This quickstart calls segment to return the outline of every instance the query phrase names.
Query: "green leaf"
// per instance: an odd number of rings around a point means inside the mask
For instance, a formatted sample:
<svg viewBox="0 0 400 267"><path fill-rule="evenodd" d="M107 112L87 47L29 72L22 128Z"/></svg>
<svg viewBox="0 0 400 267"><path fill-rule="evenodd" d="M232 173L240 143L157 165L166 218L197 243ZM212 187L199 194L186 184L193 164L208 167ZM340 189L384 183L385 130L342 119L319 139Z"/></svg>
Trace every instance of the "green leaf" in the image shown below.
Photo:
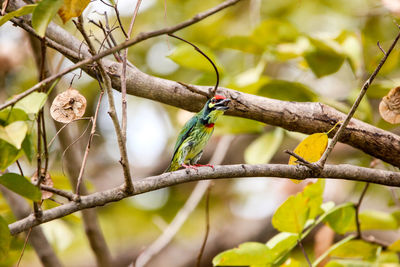
<svg viewBox="0 0 400 267"><path fill-rule="evenodd" d="M329 254L330 256L344 258L356 258L364 260L371 261L375 259L378 246L361 240L352 240L346 243L345 243L334 250Z"/></svg>
<svg viewBox="0 0 400 267"><path fill-rule="evenodd" d="M336 72L339 70L343 63L346 56L342 53L341 48L337 43L329 40L325 40L314 38L309 37L310 40L313 46L309 50L305 52L304 57L308 65L316 76L319 78Z"/></svg>
<svg viewBox="0 0 400 267"><path fill-rule="evenodd" d="M354 235L350 235L345 238L334 244L326 251L320 256L312 263L312 267L317 267L332 251L346 243L355 238L355 236Z"/></svg>
<svg viewBox="0 0 400 267"><path fill-rule="evenodd" d="M296 40L299 34L298 30L290 22L279 19L269 19L261 22L253 32L252 37L257 40L261 45L275 44L287 42L292 42Z"/></svg>
<svg viewBox="0 0 400 267"><path fill-rule="evenodd" d="M324 211L320 208L323 202L323 194L325 186L325 180L323 179L318 179L318 181L314 183L312 183L306 186L303 191L303 195L309 198L310 200L309 204L310 210L309 216L308 219L314 219Z"/></svg>
<svg viewBox="0 0 400 267"><path fill-rule="evenodd" d="M246 149L244 155L245 162L249 164L265 164L269 162L275 154L280 146L283 139L283 131L281 128L277 128L273 131L271 131L262 135L251 143Z"/></svg>
<svg viewBox="0 0 400 267"><path fill-rule="evenodd" d="M307 86L303 84L297 82L293 82L282 80L271 80L266 83L258 90L257 95L281 100L301 102L307 102L316 101L318 96Z"/></svg>
<svg viewBox="0 0 400 267"><path fill-rule="evenodd" d="M215 256L212 262L214 266L258 266L256 265L263 266L272 261L272 256L269 248L265 245L261 243L253 242L247 242L242 244L237 248L225 251Z"/></svg>
<svg viewBox="0 0 400 267"><path fill-rule="evenodd" d="M239 50L243 52L251 53L256 54L261 54L265 50L265 46L263 45L252 36L233 36L229 37L225 37L220 39L216 42L215 47L222 48L226 48Z"/></svg>
<svg viewBox="0 0 400 267"><path fill-rule="evenodd" d="M22 99L15 104L15 108L18 108L23 110L28 114L36 114L43 106L44 105L47 98L47 94L40 92L33 92L26 97Z"/></svg>
<svg viewBox="0 0 400 267"><path fill-rule="evenodd" d="M22 143L25 138L28 128L27 124L25 122L21 121L17 121L5 126L7 127L0 126L0 138L16 147L18 149L20 149Z"/></svg>
<svg viewBox="0 0 400 267"><path fill-rule="evenodd" d="M1 261L7 257L10 245L11 239L11 235L8 226L7 222L0 216L0 261Z"/></svg>
<svg viewBox="0 0 400 267"><path fill-rule="evenodd" d="M14 146L0 139L0 170L4 170L10 165L15 162L18 157L22 155L18 149Z"/></svg>
<svg viewBox="0 0 400 267"><path fill-rule="evenodd" d="M186 44L181 44L176 47L173 51L171 55L167 56L173 61L181 66L202 71L210 72L214 73L214 70L210 62L202 55L195 50L190 46ZM198 45L198 46L214 63L217 67L219 72L223 72L223 66L218 62L216 57L213 52L204 46Z"/></svg>
<svg viewBox="0 0 400 267"><path fill-rule="evenodd" d="M372 264L374 263L364 261L354 260L333 260L324 266L327 267L372 267L377 265Z"/></svg>
<svg viewBox="0 0 400 267"><path fill-rule="evenodd" d="M298 234L289 233L285 232L281 232L276 235L267 242L266 245L271 251L271 253L273 257L273 264L277 264L284 260L287 253L291 251L297 245L298 235Z"/></svg>
<svg viewBox="0 0 400 267"><path fill-rule="evenodd" d="M0 111L0 124L4 126L7 124L9 124L15 121L24 121L29 119L27 114L21 109L8 107L9 108L4 109Z"/></svg>
<svg viewBox="0 0 400 267"><path fill-rule="evenodd" d="M278 44L275 51L274 52L275 57L279 60L284 60L282 61L288 60L302 56L309 49L311 45L310 41L305 37L299 37L296 41L295 43L282 43Z"/></svg>
<svg viewBox="0 0 400 267"><path fill-rule="evenodd" d="M344 206L336 210L327 216L324 220L336 233L343 234L347 232L349 227L349 226L354 225L355 219L355 210L353 205L349 206Z"/></svg>
<svg viewBox="0 0 400 267"><path fill-rule="evenodd" d="M342 48L343 53L347 56L347 60L348 60L353 71L355 74L361 68L363 59L362 48L362 46L360 38L354 33L346 31L343 31L336 39L340 44Z"/></svg>
<svg viewBox="0 0 400 267"><path fill-rule="evenodd" d="M360 226L363 231L366 230L394 230L398 229L399 226L395 216L393 214L379 211L367 210L359 213ZM350 231L354 231L356 229L355 224L353 224L346 230Z"/></svg>
<svg viewBox="0 0 400 267"><path fill-rule="evenodd" d="M7 173L0 176L0 184L1 184L11 190L20 195L35 201L40 201L41 199L41 191L24 177L18 174L14 173Z"/></svg>
<svg viewBox="0 0 400 267"><path fill-rule="evenodd" d="M32 13L37 5L38 4L29 4L31 5L26 5L20 8L19 9L6 14L2 17L0 19L0 26L1 26L12 18L21 16L26 15Z"/></svg>
<svg viewBox="0 0 400 267"><path fill-rule="evenodd" d="M253 133L260 133L262 132L265 125L266 124L264 124L260 122L248 119L236 117L224 116L224 118L217 121L215 126L216 130L214 134L218 135L227 134L232 134Z"/></svg>
<svg viewBox="0 0 400 267"><path fill-rule="evenodd" d="M400 252L400 239L396 241L391 244L388 248L389 250L397 252Z"/></svg>
<svg viewBox="0 0 400 267"><path fill-rule="evenodd" d="M298 233L299 234L301 233L308 218L309 212L309 207L308 203L310 198L304 196L302 193L299 193L294 196L290 196L284 203L279 206L272 218L272 225L278 230L282 232Z"/></svg>
<svg viewBox="0 0 400 267"><path fill-rule="evenodd" d="M32 140L32 136L29 134L27 134L23 142L22 143L22 149L24 153L29 161L30 162L32 161L34 154L34 150Z"/></svg>
<svg viewBox="0 0 400 267"><path fill-rule="evenodd" d="M32 17L32 26L35 30L39 36L43 37L45 34L47 26L56 14L59 9L60 9L64 2L63 0L41 0L38 4L36 8L34 9Z"/></svg>

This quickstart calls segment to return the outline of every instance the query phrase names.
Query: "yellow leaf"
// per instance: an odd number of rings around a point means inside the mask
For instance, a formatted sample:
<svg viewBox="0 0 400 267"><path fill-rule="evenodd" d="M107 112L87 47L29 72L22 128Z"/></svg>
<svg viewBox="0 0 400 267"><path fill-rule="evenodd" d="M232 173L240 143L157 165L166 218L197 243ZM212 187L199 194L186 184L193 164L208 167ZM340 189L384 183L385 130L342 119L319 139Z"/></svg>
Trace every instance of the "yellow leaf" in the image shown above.
<svg viewBox="0 0 400 267"><path fill-rule="evenodd" d="M87 6L90 2L90 0L64 0L64 2L63 6L59 9L58 13L61 18L63 21L63 23L65 23L70 19L73 17L77 17L81 15L83 11Z"/></svg>
<svg viewBox="0 0 400 267"><path fill-rule="evenodd" d="M328 137L327 133L316 133L307 137L295 148L294 153L300 156L306 160L310 162L316 162L320 159L326 148L328 143ZM289 165L298 165L296 157L291 156L289 160ZM298 183L301 181L296 180L292 180L293 182Z"/></svg>

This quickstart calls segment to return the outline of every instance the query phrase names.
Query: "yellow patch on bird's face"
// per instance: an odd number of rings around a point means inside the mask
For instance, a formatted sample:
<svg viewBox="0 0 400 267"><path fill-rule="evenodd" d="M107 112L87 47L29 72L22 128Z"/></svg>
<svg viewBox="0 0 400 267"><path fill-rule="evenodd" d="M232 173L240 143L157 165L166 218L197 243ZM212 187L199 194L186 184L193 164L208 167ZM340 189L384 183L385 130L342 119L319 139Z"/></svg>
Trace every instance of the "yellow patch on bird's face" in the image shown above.
<svg viewBox="0 0 400 267"><path fill-rule="evenodd" d="M215 103L210 102L208 106L210 109L214 107L215 105Z"/></svg>

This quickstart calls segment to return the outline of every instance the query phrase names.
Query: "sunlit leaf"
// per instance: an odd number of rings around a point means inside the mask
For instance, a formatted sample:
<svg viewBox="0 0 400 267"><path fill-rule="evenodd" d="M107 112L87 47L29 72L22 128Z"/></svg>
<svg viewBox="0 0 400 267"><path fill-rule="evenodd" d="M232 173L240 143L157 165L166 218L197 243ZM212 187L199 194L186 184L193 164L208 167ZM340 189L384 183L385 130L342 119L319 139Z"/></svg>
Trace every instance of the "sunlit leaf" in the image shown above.
<svg viewBox="0 0 400 267"><path fill-rule="evenodd" d="M215 46L219 48L227 48L234 49L249 53L257 54L261 54L265 50L265 46L261 44L252 36L233 36L229 37L225 37L218 40Z"/></svg>
<svg viewBox="0 0 400 267"><path fill-rule="evenodd" d="M389 250L397 252L400 252L400 239L396 241L391 244L390 245L388 248Z"/></svg>
<svg viewBox="0 0 400 267"><path fill-rule="evenodd" d="M247 242L242 244L237 248L225 251L215 256L212 262L214 266L255 266L260 265L262 266L272 261L272 256L269 248L265 245L261 243L253 242Z"/></svg>
<svg viewBox="0 0 400 267"><path fill-rule="evenodd" d="M186 44L180 44L173 50L172 54L167 56L176 63L184 67L208 72L214 72L213 68L209 61L202 55L195 50L190 46ZM217 67L219 72L223 72L223 68L212 51L205 47L200 45L197 46L215 63Z"/></svg>
<svg viewBox="0 0 400 267"><path fill-rule="evenodd" d="M25 138L28 128L26 122L22 121L16 121L4 127L0 125L0 138L16 147L18 149L20 149L22 143Z"/></svg>
<svg viewBox="0 0 400 267"><path fill-rule="evenodd" d="M15 104L15 108L17 108L21 109L27 113L28 114L36 114L42 108L45 103L47 96L45 93L39 92L33 92L26 97L22 99Z"/></svg>
<svg viewBox="0 0 400 267"><path fill-rule="evenodd" d="M0 26L1 26L12 18L21 16L29 14L33 12L36 6L36 4L28 4L30 5L25 5L18 9L14 11L10 12L6 14L0 18Z"/></svg>
<svg viewBox="0 0 400 267"><path fill-rule="evenodd" d="M326 148L328 143L328 135L325 133L316 133L311 135L306 138L294 149L294 153L295 153L306 160L310 162L316 162L320 159ZM294 165L298 164L296 157L290 156L288 164L290 165ZM295 180L291 180L296 183L298 183L301 181Z"/></svg>
<svg viewBox="0 0 400 267"><path fill-rule="evenodd" d="M28 116L23 110L18 108L13 108L9 107L0 111L0 125L6 126L4 125L9 124L16 121L23 121L28 120Z"/></svg>
<svg viewBox="0 0 400 267"><path fill-rule="evenodd" d="M336 233L343 234L347 232L349 227L350 226L354 224L355 220L355 211L354 206L345 206L336 210L325 218L324 222L326 222Z"/></svg>
<svg viewBox="0 0 400 267"><path fill-rule="evenodd" d="M274 214L272 220L272 225L278 230L282 232L301 233L304 228L306 222L308 218L309 212L309 208L308 203L310 200L309 198L304 196L302 193L298 193L297 195L291 196L282 204L278 208Z"/></svg>
<svg viewBox="0 0 400 267"><path fill-rule="evenodd" d="M325 133L316 133L311 135L306 138L295 148L294 153L302 157L306 160L310 162L315 162L319 160L324 152L327 146L328 142L328 135ZM296 164L297 159L295 157L291 156L289 160L289 165L296 165L297 163Z"/></svg>
<svg viewBox="0 0 400 267"><path fill-rule="evenodd" d="M344 258L356 258L366 260L374 260L376 257L376 252L378 248L378 246L361 240L352 240L348 242L347 242L331 252L329 256Z"/></svg>
<svg viewBox="0 0 400 267"><path fill-rule="evenodd" d="M15 162L17 158L21 156L23 154L16 147L0 139L0 170L4 170L10 165Z"/></svg>
<svg viewBox="0 0 400 267"><path fill-rule="evenodd" d="M0 184L1 184L11 190L20 195L35 201L40 201L41 199L41 193L39 189L31 183L24 177L15 173L6 173L1 176L0 177Z"/></svg>
<svg viewBox="0 0 400 267"><path fill-rule="evenodd" d="M395 216L393 214L374 210L368 210L360 212L359 217L361 230L394 230L398 229L399 226ZM352 231L356 230L356 227L354 222L353 224L349 225L347 231Z"/></svg>
<svg viewBox="0 0 400 267"><path fill-rule="evenodd" d="M343 31L336 39L340 44L342 48L343 54L347 55L347 60L348 60L353 71L355 74L361 68L363 59L362 48L362 46L360 38L354 33L346 31Z"/></svg>
<svg viewBox="0 0 400 267"><path fill-rule="evenodd" d="M310 207L309 218L314 219L324 211L321 209L321 205L323 201L323 194L325 186L325 180L323 179L318 179L318 181L314 183L312 183L306 186L303 191L303 195L309 198L310 199L309 206Z"/></svg>
<svg viewBox="0 0 400 267"><path fill-rule="evenodd" d="M270 249L271 253L273 256L273 260L274 264L276 264L284 259L283 257L297 245L298 235L293 233L281 232L276 235L267 242L266 245Z"/></svg>
<svg viewBox="0 0 400 267"><path fill-rule="evenodd" d="M257 95L281 100L301 102L308 102L317 100L317 95L307 86L303 84L297 82L293 82L282 80L271 80L266 83L258 90Z"/></svg>
<svg viewBox="0 0 400 267"><path fill-rule="evenodd" d="M303 55L310 47L311 44L308 38L303 37L299 37L294 43L284 43L278 44L274 53L277 59L282 60L287 60L299 57Z"/></svg>
<svg viewBox="0 0 400 267"><path fill-rule="evenodd" d="M73 17L77 17L81 15L84 10L90 2L90 0L64 0L64 3L58 11L58 13L63 21L63 23L65 23L70 19Z"/></svg>
<svg viewBox="0 0 400 267"><path fill-rule="evenodd" d="M304 57L308 65L315 75L320 78L321 77L334 73L339 70L343 63L346 56L342 53L341 48L338 44L332 41L319 39L310 37L309 38L313 46L306 53L305 51Z"/></svg>
<svg viewBox="0 0 400 267"><path fill-rule="evenodd" d="M0 259L1 261L5 259L7 257L10 245L11 239L11 235L8 226L7 222L0 216Z"/></svg>
<svg viewBox="0 0 400 267"><path fill-rule="evenodd" d="M252 35L255 38L257 38L258 42L265 45L270 44L274 44L288 42L294 42L299 34L297 30L294 25L287 21L280 19L268 19L261 22L253 32Z"/></svg>
<svg viewBox="0 0 400 267"><path fill-rule="evenodd" d="M280 146L283 139L283 131L281 128L277 128L273 131L271 131L262 135L251 143L246 149L244 153L245 162L249 164L265 164L269 162L275 154Z"/></svg>
<svg viewBox="0 0 400 267"><path fill-rule="evenodd" d="M244 87L255 83L259 81L261 77L266 65L266 61L264 60L260 60L256 67L252 68L249 69L235 76L234 81L235 84L240 87Z"/></svg>
<svg viewBox="0 0 400 267"><path fill-rule="evenodd" d="M281 265L281 267L301 267L301 266L300 262L292 258L287 259L284 263L284 264Z"/></svg>
<svg viewBox="0 0 400 267"><path fill-rule="evenodd" d="M41 0L33 12L32 19L32 26L35 30L39 36L43 37L45 34L47 26L56 14L62 5L64 1L65 0Z"/></svg>

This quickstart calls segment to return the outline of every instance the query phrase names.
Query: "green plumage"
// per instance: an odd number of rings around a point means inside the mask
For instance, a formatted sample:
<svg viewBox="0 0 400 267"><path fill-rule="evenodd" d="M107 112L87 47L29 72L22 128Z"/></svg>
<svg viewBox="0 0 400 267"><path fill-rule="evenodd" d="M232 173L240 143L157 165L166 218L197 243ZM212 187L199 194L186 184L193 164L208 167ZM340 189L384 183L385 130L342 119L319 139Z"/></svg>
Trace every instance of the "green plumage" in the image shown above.
<svg viewBox="0 0 400 267"><path fill-rule="evenodd" d="M206 103L203 109L188 121L180 132L174 149L174 153L170 165L167 169L166 172L174 171L180 168L182 164L193 165L197 163L203 153L203 149L214 131L214 124L218 118L222 115L227 108L227 104L230 100L220 96L215 96Z"/></svg>

